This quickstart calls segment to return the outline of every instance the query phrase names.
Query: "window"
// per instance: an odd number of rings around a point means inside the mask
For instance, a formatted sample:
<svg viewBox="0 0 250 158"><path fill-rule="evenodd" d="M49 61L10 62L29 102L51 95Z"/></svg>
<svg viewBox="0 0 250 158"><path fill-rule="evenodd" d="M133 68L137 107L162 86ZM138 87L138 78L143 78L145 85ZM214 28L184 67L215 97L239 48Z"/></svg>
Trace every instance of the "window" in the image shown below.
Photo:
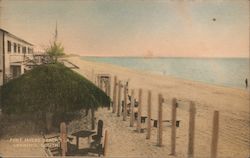
<svg viewBox="0 0 250 158"><path fill-rule="evenodd" d="M18 44L14 43L14 53L16 53L17 49L17 45Z"/></svg>
<svg viewBox="0 0 250 158"><path fill-rule="evenodd" d="M11 42L9 41L7 41L7 48L8 52L11 52Z"/></svg>
<svg viewBox="0 0 250 158"><path fill-rule="evenodd" d="M20 44L18 44L18 53L20 53Z"/></svg>
<svg viewBox="0 0 250 158"><path fill-rule="evenodd" d="M26 52L26 47L24 47L26 46L22 47L22 53L25 54Z"/></svg>

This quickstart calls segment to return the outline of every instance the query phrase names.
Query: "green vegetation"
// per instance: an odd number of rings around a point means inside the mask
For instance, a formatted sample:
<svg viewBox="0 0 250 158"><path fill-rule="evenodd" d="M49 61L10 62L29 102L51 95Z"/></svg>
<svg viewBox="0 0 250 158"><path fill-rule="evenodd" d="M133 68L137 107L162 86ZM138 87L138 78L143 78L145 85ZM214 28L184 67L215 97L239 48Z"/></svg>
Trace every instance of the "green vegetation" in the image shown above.
<svg viewBox="0 0 250 158"><path fill-rule="evenodd" d="M51 46L44 51L49 55L49 56L52 63L56 63L58 59L58 57L60 57L64 55L65 55L63 46L59 43L55 42L52 43L54 44L49 45Z"/></svg>
<svg viewBox="0 0 250 158"><path fill-rule="evenodd" d="M53 64L43 65L39 66L26 73L18 78L12 80L2 86L1 93L1 101L2 109L4 114L12 114L19 115L24 114L41 116L43 120L47 120L45 117L46 113L53 113L53 118L58 115L58 121L62 121L59 116L66 116L66 114L71 114L80 110L83 109L97 108L103 106L108 106L110 103L110 99L102 90L97 87L91 82L82 76L77 73L66 67L62 64L57 63Z"/></svg>

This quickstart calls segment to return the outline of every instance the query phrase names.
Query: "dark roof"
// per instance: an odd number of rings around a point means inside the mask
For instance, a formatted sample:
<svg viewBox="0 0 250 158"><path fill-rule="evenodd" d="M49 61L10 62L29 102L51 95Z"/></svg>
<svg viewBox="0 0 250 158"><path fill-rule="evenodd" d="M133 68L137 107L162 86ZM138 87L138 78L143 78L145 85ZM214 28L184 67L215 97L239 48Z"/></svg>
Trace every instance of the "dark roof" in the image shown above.
<svg viewBox="0 0 250 158"><path fill-rule="evenodd" d="M1 28L0 27L0 31L4 32L13 37L14 38L15 38L20 41L32 46L34 45L26 41L21 38L18 37L5 30Z"/></svg>

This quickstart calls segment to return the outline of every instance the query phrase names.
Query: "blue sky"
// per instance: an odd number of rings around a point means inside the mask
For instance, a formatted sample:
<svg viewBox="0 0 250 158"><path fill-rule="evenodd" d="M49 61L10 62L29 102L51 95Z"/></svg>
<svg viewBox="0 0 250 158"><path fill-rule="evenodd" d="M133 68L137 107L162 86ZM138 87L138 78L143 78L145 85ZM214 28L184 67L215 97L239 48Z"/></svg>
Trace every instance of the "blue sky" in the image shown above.
<svg viewBox="0 0 250 158"><path fill-rule="evenodd" d="M236 56L245 57L249 56L249 0L142 0L70 0L45 0L41 1L35 0L1 0L0 23L1 27L35 44L38 50L45 49L53 38L56 20L58 23L59 41L63 44L67 53L73 53L81 55L114 56L144 56L148 55L161 56L184 56L207 57L227 57ZM214 17L217 21L212 21Z"/></svg>

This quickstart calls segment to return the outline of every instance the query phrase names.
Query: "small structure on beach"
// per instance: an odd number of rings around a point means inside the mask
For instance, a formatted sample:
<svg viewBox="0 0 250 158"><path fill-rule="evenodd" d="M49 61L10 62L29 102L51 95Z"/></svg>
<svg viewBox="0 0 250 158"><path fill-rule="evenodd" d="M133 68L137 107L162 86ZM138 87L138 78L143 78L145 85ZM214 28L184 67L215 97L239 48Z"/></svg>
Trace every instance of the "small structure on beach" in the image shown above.
<svg viewBox="0 0 250 158"><path fill-rule="evenodd" d="M111 75L109 74L97 74L96 78L98 87L102 89L105 93L106 92L107 95L110 96L111 86Z"/></svg>
<svg viewBox="0 0 250 158"><path fill-rule="evenodd" d="M50 126L48 124L52 120L48 118L53 118L52 122L55 127L59 127L60 122L65 121L67 122L74 118L74 115L82 109L86 109L87 110L92 109L92 111L97 108L102 106L106 106L106 107L110 105L110 99L101 89L96 86L91 82L82 76L70 69L59 63L54 64L47 64L38 66L30 71L19 77L10 81L2 86L1 91L1 101L2 109L4 114L23 115L23 114L30 115L37 117L34 121L44 121L47 123L46 127L48 131Z"/></svg>

